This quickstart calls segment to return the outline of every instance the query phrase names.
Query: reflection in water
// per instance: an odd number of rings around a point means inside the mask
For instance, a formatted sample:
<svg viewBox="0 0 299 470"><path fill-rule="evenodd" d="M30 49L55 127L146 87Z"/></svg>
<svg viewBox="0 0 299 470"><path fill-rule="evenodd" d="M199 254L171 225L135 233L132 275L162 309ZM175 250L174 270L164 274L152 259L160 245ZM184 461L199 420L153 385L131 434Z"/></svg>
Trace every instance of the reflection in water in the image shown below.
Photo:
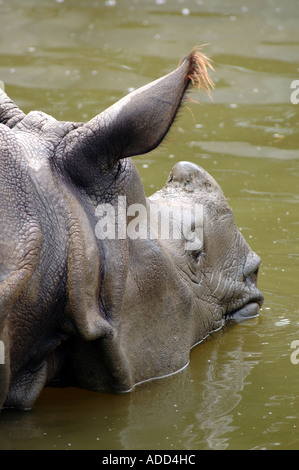
<svg viewBox="0 0 299 470"><path fill-rule="evenodd" d="M195 348L192 352L192 361L187 369L174 376L142 386L135 391L130 397L130 404L128 408L128 426L120 432L120 439L124 448L147 449L159 448L176 449L228 449L233 432L239 428L234 422L234 416L238 405L242 397L242 392L248 381L252 368L259 363L260 352L246 351L245 336L234 336L233 329L228 332L219 332L211 339ZM146 446L145 437L149 438L149 443L155 443L156 447ZM247 327L252 328L253 319Z"/></svg>
<svg viewBox="0 0 299 470"><path fill-rule="evenodd" d="M206 379L202 384L205 389L203 395L204 401L200 410L196 415L197 419L197 423L196 427L203 432L204 437L200 443L191 438L189 443L189 448L193 448L207 443L207 448L223 450L229 447L230 433L239 428L233 424L235 409L239 403L242 397L241 393L245 385L245 381L250 374L251 370L258 361L256 355L248 361L248 354L243 348L244 338L241 336L236 339L235 347L230 351L225 351L226 345L225 337L223 335L221 340L217 342L207 368Z"/></svg>
<svg viewBox="0 0 299 470"><path fill-rule="evenodd" d="M240 336L235 338L234 346L231 350L232 344L224 334L218 338L206 367L206 379L202 382L203 390L203 401L199 410L196 414L196 424L193 430L193 434L203 435L199 441L196 436L190 437L188 444L190 449L197 447L223 450L229 446L229 442L231 438L231 432L239 428L234 423L234 418L235 410L242 397L242 392L247 378L250 374L251 370L258 362L258 358L253 353L249 354L244 349L244 337Z"/></svg>

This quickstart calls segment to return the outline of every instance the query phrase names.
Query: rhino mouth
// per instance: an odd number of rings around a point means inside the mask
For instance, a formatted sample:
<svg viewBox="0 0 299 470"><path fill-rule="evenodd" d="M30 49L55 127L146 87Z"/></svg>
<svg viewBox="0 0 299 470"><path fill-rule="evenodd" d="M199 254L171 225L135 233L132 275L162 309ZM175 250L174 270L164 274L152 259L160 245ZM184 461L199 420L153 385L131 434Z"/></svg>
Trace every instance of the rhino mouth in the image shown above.
<svg viewBox="0 0 299 470"><path fill-rule="evenodd" d="M229 321L233 321L240 322L247 319L255 317L259 315L259 311L263 304L264 298L262 294L258 291L257 295L252 298L248 301L244 302L240 307L225 314L225 319Z"/></svg>

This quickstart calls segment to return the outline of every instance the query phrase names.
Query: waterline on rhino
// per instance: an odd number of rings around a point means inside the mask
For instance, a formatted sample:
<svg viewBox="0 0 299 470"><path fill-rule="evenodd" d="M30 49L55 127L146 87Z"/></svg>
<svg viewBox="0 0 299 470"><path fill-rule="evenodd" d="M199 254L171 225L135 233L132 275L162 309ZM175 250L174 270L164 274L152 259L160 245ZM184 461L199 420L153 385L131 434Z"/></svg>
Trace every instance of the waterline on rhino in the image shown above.
<svg viewBox="0 0 299 470"><path fill-rule="evenodd" d="M178 374L183 371L189 366L190 362L190 357L189 359L185 365L184 365L178 369L170 373L162 375L149 378L136 383L131 389L123 392L121 393L127 393L131 391L136 387L145 383L147 383L155 380L164 379L172 376ZM214 335L222 331L223 331L224 321L220 324L221 325L210 332L204 337L201 339L190 348L190 351L197 347L199 345L203 343Z"/></svg>

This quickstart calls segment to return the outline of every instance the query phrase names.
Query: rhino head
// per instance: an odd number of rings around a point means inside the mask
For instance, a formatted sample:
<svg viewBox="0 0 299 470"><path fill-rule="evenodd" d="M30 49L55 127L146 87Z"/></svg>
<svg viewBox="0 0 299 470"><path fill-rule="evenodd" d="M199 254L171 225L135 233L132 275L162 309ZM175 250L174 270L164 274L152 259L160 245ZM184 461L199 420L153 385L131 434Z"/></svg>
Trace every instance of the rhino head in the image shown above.
<svg viewBox="0 0 299 470"><path fill-rule="evenodd" d="M139 382L173 373L188 364L190 348L231 319L247 318L258 314L263 298L256 285L260 259L249 247L237 228L232 213L219 186L206 171L193 163L181 162L173 168L163 189L147 199L139 175L130 157L148 152L158 146L169 130L190 84L196 83L207 90L212 84L206 69L210 66L208 59L198 51L193 51L175 71L133 92L86 123L60 122L45 113L35 111L25 115L3 91L0 95L0 343L5 346L5 356L0 364L0 407L31 408L44 386L49 384L70 385L96 390L127 391Z"/></svg>

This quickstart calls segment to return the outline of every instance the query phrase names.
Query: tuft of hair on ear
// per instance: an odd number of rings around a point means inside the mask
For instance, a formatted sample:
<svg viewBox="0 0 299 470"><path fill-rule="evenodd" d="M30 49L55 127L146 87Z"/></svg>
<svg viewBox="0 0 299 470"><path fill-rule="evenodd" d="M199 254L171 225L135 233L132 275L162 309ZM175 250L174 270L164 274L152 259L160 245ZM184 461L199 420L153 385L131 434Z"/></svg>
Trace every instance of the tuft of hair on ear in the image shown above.
<svg viewBox="0 0 299 470"><path fill-rule="evenodd" d="M198 88L203 90L210 96L211 89L213 89L215 85L214 85L213 81L209 75L209 69L214 70L210 59L206 55L201 52L203 45L194 48L191 52L187 59L189 62L189 68L187 74L186 79L190 81L193 86L197 86Z"/></svg>

